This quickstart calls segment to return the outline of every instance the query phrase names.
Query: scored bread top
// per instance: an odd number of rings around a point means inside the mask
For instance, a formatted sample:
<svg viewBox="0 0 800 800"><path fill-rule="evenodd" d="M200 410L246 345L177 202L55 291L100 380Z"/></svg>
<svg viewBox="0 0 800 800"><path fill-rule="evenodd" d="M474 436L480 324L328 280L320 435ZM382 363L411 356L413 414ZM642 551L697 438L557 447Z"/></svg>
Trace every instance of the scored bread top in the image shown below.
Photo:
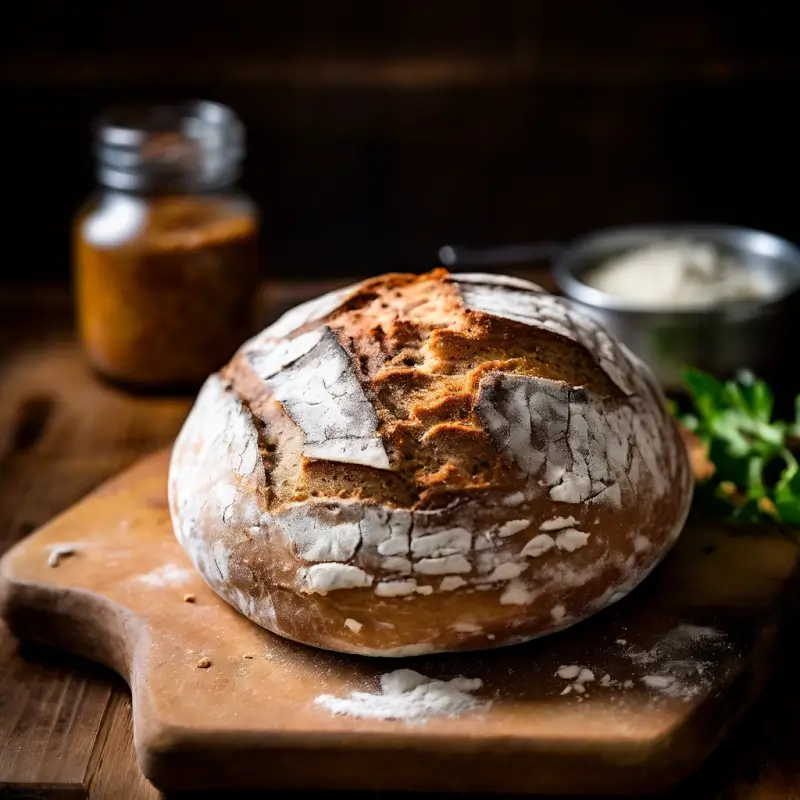
<svg viewBox="0 0 800 800"><path fill-rule="evenodd" d="M318 298L291 311L243 346L222 375L258 421L260 446L268 478L269 506L314 497L362 498L405 508L433 508L447 503L453 492L463 493L488 488L521 488L532 475L527 443L505 431L521 404L530 405L529 390L543 384L541 415L556 413L558 404L581 403L581 397L568 398L567 388L579 387L618 403L634 392L636 364L599 327L572 312L566 301L548 294L529 282L503 276L455 274L439 269L423 276L391 274ZM597 476L599 480L574 490L585 498L613 485L613 476ZM593 458L609 462L620 456L599 440ZM509 459L525 462L521 469L509 470ZM630 422L620 435L634 437ZM607 464L606 473L621 465Z"/></svg>
<svg viewBox="0 0 800 800"><path fill-rule="evenodd" d="M650 369L570 302L516 277L452 273L439 269L423 275L389 274L336 291L292 309L242 346L226 367L206 381L173 449L170 473L170 503L177 536L212 588L256 622L289 638L362 653L370 649L339 621L362 610L368 592L376 628L369 634L374 649L401 655L452 647L452 637L496 636L497 641L523 640L568 625L624 595L652 569L680 533L692 497L687 455ZM437 613L426 622L396 599L423 599ZM322 612L307 599L335 595ZM458 607L440 605L455 591L460 598ZM452 613L454 627L442 623Z"/></svg>

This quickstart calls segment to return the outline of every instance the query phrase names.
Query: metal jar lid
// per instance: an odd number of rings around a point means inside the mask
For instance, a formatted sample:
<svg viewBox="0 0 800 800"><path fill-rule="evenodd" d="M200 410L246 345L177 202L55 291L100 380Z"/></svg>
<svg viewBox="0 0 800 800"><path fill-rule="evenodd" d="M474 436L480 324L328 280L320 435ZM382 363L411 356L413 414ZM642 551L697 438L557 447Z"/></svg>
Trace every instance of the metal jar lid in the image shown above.
<svg viewBox="0 0 800 800"><path fill-rule="evenodd" d="M123 106L110 109L96 120L94 150L97 161L97 179L103 186L123 191L168 193L210 191L236 183L245 153L245 138L243 126L233 111L224 105L208 101L191 101L177 105Z"/></svg>

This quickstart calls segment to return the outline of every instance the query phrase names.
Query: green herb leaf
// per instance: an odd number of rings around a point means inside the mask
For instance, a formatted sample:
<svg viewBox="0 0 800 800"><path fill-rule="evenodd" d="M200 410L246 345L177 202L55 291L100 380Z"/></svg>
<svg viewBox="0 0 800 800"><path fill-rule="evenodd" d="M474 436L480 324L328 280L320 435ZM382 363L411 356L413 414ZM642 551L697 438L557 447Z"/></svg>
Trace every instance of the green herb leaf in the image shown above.
<svg viewBox="0 0 800 800"><path fill-rule="evenodd" d="M724 410L726 406L724 387L722 383L712 376L694 368L688 368L684 374L684 383L701 419L706 422L712 420L718 412Z"/></svg>
<svg viewBox="0 0 800 800"><path fill-rule="evenodd" d="M800 526L800 467L789 447L791 437L800 438L800 394L795 400L795 419L790 422L773 420L774 395L769 385L749 372L740 372L734 380L722 381L698 369L690 368L684 372L684 382L693 408L687 413L680 413L674 404L670 411L686 428L694 433L708 448L708 456L714 466L714 475L700 487L698 498L706 508L725 508L729 519L744 524L771 521Z"/></svg>

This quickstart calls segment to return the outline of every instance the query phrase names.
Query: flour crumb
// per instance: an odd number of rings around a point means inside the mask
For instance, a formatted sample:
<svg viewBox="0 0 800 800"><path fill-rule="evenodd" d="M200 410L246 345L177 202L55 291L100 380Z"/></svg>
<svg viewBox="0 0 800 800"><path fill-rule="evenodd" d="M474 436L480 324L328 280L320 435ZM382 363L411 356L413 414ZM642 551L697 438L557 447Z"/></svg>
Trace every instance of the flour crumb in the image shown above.
<svg viewBox="0 0 800 800"><path fill-rule="evenodd" d="M482 680L459 676L447 681L437 680L408 669L402 669L380 676L380 693L352 692L348 697L340 698L330 695L320 695L314 702L334 714L360 718L425 722L428 718L436 716L457 717L468 711L487 710L491 705L491 701L479 701L470 694L483 687Z"/></svg>
<svg viewBox="0 0 800 800"><path fill-rule="evenodd" d="M523 581L519 579L512 579L502 594L499 601L503 605L523 605L532 603L534 596Z"/></svg>
<svg viewBox="0 0 800 800"><path fill-rule="evenodd" d="M47 563L49 567L54 568L58 567L62 559L75 555L77 553L77 549L71 545L57 545L52 547L48 556Z"/></svg>
<svg viewBox="0 0 800 800"><path fill-rule="evenodd" d="M559 533L555 538L555 542L558 549L571 553L585 546L588 542L589 538L589 534L573 528L567 528Z"/></svg>
<svg viewBox="0 0 800 800"><path fill-rule="evenodd" d="M675 683L675 677L655 674L651 675L646 675L642 678L642 682L649 687L659 689L665 689L671 686Z"/></svg>
<svg viewBox="0 0 800 800"><path fill-rule="evenodd" d="M577 665L570 665L566 666L562 666L557 670L556 675L561 678L567 680L573 680L580 674L581 667Z"/></svg>
<svg viewBox="0 0 800 800"><path fill-rule="evenodd" d="M363 624L354 619L349 618L344 621L344 626L355 633L359 633L363 628Z"/></svg>
<svg viewBox="0 0 800 800"><path fill-rule="evenodd" d="M595 681L595 676L592 670L577 665L560 666L555 675L561 678L573 682L560 694L564 695L570 693L567 690L573 691L578 694L583 694L587 691L585 684Z"/></svg>
<svg viewBox="0 0 800 800"><path fill-rule="evenodd" d="M627 640L623 639L617 639L615 643L621 646L626 646L627 644Z"/></svg>
<svg viewBox="0 0 800 800"><path fill-rule="evenodd" d="M581 668L581 669L577 677L576 682L581 684L593 681L595 680L595 676L593 672L586 668Z"/></svg>
<svg viewBox="0 0 800 800"><path fill-rule="evenodd" d="M475 623L467 621L457 621L450 626L451 629L459 633L481 633L484 629Z"/></svg>
<svg viewBox="0 0 800 800"><path fill-rule="evenodd" d="M570 516L568 517L555 517L549 520L543 521L539 526L539 531L549 531L558 530L576 525L578 522L574 517Z"/></svg>

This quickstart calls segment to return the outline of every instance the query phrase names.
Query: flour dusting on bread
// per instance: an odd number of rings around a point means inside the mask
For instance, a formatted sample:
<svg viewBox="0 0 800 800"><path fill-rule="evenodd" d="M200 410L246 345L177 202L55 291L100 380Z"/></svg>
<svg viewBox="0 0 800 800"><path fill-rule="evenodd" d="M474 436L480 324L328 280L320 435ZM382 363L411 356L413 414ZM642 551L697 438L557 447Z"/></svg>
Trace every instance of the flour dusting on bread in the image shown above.
<svg viewBox="0 0 800 800"><path fill-rule="evenodd" d="M382 441L377 432L377 415L359 383L348 356L330 329L326 329L317 343L292 363L263 381L303 433L305 439L303 454L306 458L353 463L381 469L389 469L389 460Z"/></svg>
<svg viewBox="0 0 800 800"><path fill-rule="evenodd" d="M173 449L170 471L170 507L177 538L212 589L250 619L281 636L327 649L381 656L496 647L536 638L578 622L633 590L665 555L682 528L692 495L687 456L649 369L572 304L518 277L434 271L425 275L389 275L362 282L296 307L243 345L228 365L205 383Z"/></svg>

